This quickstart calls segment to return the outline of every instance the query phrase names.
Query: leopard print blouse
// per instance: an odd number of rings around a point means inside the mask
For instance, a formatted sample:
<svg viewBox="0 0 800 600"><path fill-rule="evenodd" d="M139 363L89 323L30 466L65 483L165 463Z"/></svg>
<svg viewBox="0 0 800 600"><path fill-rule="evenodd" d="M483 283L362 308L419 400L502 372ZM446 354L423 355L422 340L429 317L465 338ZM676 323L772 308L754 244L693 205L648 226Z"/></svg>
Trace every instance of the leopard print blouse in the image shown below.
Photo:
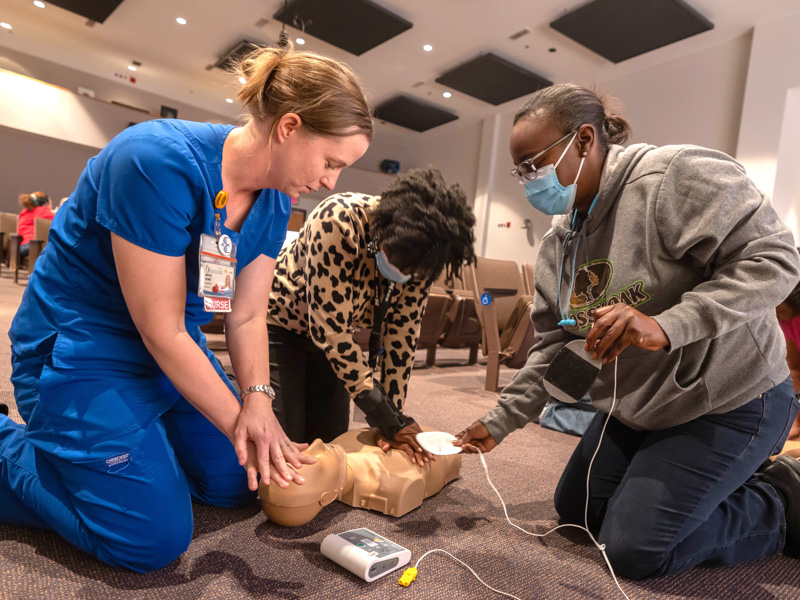
<svg viewBox="0 0 800 600"><path fill-rule="evenodd" d="M353 338L354 327L372 329L374 308L376 260L368 254L367 246L370 240L369 210L379 202L380 197L349 193L329 196L313 210L296 239L279 253L270 297L268 323L310 338L325 354L338 377L345 385L351 399L373 387L373 375L365 355ZM381 362L381 382L389 397L399 407L403 406L413 363L420 323L428 293L426 284L413 278L406 283L396 284L391 305L384 320L382 343L385 353ZM381 293L386 290L387 280L380 276Z"/></svg>

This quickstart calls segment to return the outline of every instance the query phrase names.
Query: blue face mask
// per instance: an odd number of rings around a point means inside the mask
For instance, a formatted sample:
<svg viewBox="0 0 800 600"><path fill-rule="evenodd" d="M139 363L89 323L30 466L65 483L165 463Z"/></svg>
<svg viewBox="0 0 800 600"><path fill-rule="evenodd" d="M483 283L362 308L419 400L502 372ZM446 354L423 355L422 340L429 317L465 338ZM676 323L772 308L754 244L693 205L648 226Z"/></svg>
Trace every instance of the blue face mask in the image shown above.
<svg viewBox="0 0 800 600"><path fill-rule="evenodd" d="M396 283L405 283L411 279L411 274L405 275L396 267L390 263L384 251L382 250L375 255L375 256L378 269L385 278Z"/></svg>
<svg viewBox="0 0 800 600"><path fill-rule="evenodd" d="M536 209L548 215L567 214L572 210L577 190L577 182L586 157L583 157L574 183L565 187L559 181L556 172L558 166L577 135L577 130L555 165L548 165L537 169L538 176L535 180L524 182L524 188L528 202Z"/></svg>

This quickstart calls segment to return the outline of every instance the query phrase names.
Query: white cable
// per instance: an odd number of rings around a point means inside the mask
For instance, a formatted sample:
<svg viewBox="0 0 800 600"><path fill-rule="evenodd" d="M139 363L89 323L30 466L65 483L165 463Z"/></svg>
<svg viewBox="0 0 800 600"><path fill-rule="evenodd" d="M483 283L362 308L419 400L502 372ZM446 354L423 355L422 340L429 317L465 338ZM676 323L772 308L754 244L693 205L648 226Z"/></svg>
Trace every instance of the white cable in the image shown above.
<svg viewBox="0 0 800 600"><path fill-rule="evenodd" d="M473 575L476 578L486 587L494 592L516 600L521 600L521 599L513 595L494 588L483 581L471 567L447 551L440 549L432 549L423 554L418 560L415 565L415 568L417 568L422 559L429 554L433 552L441 552L449 556L467 568Z"/></svg>
<svg viewBox="0 0 800 600"><path fill-rule="evenodd" d="M512 526L529 535L542 538L561 528L568 527L572 527L580 529L586 532L594 544L601 552L616 585L626 599L631 600L621 587L614 572L606 553L604 544L599 544L591 533L588 528L588 518L589 486L591 471L594 460L598 453L607 425L616 403L617 369L617 362L615 359L614 364L614 384L612 402L611 408L605 420L598 445L589 464L587 476L586 491L586 504L584 516L584 526L569 524L560 525L542 534L533 533L528 531L514 523L510 520L504 500L490 478L487 465L482 452L476 447L489 484L495 492L502 504L506 519Z"/></svg>
<svg viewBox="0 0 800 600"><path fill-rule="evenodd" d="M631 600L621 587L605 551L605 545L598 543L588 528L588 510L590 477L594 460L599 451L606 428L616 403L617 380L617 361L614 360L614 381L612 401L611 407L603 426L599 442L590 461L587 474L586 491L586 503L584 515L584 526L569 524L560 525L542 534L530 532L512 522L509 516L505 502L489 476L488 467L482 452L475 446L488 481L491 487L499 498L503 508L506 520L514 527L529 535L542 538L559 529L567 527L577 528L586 532L594 544L601 552L617 587L626 599ZM483 581L471 567L450 553L442 549L433 549L424 553L417 561L414 568L418 567L423 558L433 552L441 552L449 556L464 566L486 587L494 592L516 600L522 600L516 596L494 588Z"/></svg>

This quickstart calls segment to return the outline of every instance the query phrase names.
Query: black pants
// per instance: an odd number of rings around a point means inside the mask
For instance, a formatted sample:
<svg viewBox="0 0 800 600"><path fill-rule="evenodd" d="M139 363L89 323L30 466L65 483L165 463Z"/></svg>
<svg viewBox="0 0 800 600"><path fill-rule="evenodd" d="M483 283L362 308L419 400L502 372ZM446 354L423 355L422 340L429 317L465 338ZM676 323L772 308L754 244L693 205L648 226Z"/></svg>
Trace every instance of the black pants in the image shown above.
<svg viewBox="0 0 800 600"><path fill-rule="evenodd" d="M313 442L317 437L327 443L348 430L350 413L350 398L343 384L336 375L323 352L309 339L276 326L269 325L270 380L276 394L273 410L289 439L295 442Z"/></svg>

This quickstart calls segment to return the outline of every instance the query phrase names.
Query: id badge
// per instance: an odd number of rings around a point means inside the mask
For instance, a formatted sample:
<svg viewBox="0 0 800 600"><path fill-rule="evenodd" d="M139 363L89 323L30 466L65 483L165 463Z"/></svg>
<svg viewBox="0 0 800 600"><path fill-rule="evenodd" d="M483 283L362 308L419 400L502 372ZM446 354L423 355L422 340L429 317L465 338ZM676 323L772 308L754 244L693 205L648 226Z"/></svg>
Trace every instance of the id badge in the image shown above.
<svg viewBox="0 0 800 600"><path fill-rule="evenodd" d="M198 294L204 301L203 305L206 312L231 312L232 301L235 289L236 257L236 245L228 235L222 235L218 238L202 233L199 248L199 271Z"/></svg>

